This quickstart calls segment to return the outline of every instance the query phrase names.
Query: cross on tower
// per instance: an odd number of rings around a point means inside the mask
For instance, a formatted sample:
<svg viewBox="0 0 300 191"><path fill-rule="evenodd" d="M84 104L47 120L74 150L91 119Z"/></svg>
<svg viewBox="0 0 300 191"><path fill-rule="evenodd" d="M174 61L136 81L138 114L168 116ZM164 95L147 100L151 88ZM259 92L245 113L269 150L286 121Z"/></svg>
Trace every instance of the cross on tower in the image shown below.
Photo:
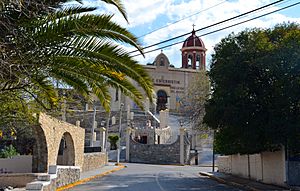
<svg viewBox="0 0 300 191"><path fill-rule="evenodd" d="M193 29L194 31L194 27L197 25L193 24L192 27L193 25Z"/></svg>

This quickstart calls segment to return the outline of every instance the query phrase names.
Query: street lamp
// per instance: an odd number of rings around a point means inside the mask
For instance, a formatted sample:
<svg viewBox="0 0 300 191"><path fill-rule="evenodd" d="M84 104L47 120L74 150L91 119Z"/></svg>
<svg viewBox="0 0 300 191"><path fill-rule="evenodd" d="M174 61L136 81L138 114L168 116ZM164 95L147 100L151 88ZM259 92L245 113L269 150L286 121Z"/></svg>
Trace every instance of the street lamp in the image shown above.
<svg viewBox="0 0 300 191"><path fill-rule="evenodd" d="M119 141L117 147L117 165L119 164L120 160L120 149L121 143L120 145L121 139L121 133L122 119L122 111L124 104L125 103L121 103L120 105L120 109L119 124Z"/></svg>
<svg viewBox="0 0 300 191"><path fill-rule="evenodd" d="M215 172L215 146L214 148L215 140L215 133L217 132L218 134L219 130L213 130L213 141L212 145L213 143L212 148L212 153L213 151L212 156L212 172Z"/></svg>
<svg viewBox="0 0 300 191"><path fill-rule="evenodd" d="M215 151L214 144L215 134L215 130L213 130L213 139L212 152L213 152L212 155L212 172L215 172L215 154L214 149Z"/></svg>

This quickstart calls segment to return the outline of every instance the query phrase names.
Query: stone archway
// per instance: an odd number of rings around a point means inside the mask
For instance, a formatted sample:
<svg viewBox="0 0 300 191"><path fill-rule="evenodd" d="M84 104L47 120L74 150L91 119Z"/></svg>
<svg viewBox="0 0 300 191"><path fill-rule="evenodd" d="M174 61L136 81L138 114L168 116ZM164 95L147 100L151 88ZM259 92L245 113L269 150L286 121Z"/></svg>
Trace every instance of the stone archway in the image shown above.
<svg viewBox="0 0 300 191"><path fill-rule="evenodd" d="M167 97L168 99L167 93L163 90L159 90L157 93L157 105L156 109L158 113L159 111L167 109L167 104L168 100Z"/></svg>
<svg viewBox="0 0 300 191"><path fill-rule="evenodd" d="M56 164L58 165L73 166L75 165L75 156L74 143L72 138L70 134L71 133L65 132L62 137L60 142L59 147L58 153L57 160Z"/></svg>
<svg viewBox="0 0 300 191"><path fill-rule="evenodd" d="M34 129L36 140L36 144L33 153L33 157L32 172L47 172L49 165L57 165L57 161L61 165L76 166L83 167L84 153L84 144L85 130L79 127L59 120L49 116L43 113L38 116L39 125L34 127ZM62 139L64 140L62 154L61 160L58 154Z"/></svg>
<svg viewBox="0 0 300 191"><path fill-rule="evenodd" d="M35 144L33 148L32 168L32 172L36 173L39 172L46 172L48 168L47 163L48 165L48 151L45 134L43 130L40 126L36 126L32 127L34 128Z"/></svg>

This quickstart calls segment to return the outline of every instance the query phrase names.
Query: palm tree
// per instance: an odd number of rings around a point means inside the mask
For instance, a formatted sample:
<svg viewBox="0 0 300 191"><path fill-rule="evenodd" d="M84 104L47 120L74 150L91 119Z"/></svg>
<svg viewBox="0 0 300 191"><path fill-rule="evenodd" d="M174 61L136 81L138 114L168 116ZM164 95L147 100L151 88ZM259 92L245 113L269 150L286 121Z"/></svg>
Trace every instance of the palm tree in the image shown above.
<svg viewBox="0 0 300 191"><path fill-rule="evenodd" d="M58 81L72 87L82 95L87 97L93 93L98 97L103 107L109 112L111 98L108 89L110 87L118 88L126 95L133 99L142 108L143 93L152 101L152 81L141 65L129 56L128 52L120 47L120 43L130 45L136 47L142 54L142 49L137 40L129 31L112 21L112 15L94 15L89 12L96 9L92 7L75 6L67 7L62 4L69 0L49 0L45 1L29 0L14 0L16 1L3 0L0 4L0 68L0 94L10 91L23 91L27 96L32 97L43 106L54 105L57 101L58 97L53 82ZM101 0L104 2L116 6L127 21L126 13L123 6L119 0ZM142 89L141 92L133 83L137 83Z"/></svg>

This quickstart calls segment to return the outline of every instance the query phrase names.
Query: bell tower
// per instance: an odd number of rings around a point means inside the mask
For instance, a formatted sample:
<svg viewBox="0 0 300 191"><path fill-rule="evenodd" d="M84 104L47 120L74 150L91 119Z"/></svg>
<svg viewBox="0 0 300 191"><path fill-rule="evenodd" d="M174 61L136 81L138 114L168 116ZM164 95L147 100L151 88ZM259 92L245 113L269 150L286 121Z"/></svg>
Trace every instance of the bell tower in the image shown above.
<svg viewBox="0 0 300 191"><path fill-rule="evenodd" d="M182 54L182 68L186 68L198 70L205 70L206 66L206 50L205 46L203 42L200 38L196 36L194 28L193 28L191 36L188 37L184 42L181 50Z"/></svg>

